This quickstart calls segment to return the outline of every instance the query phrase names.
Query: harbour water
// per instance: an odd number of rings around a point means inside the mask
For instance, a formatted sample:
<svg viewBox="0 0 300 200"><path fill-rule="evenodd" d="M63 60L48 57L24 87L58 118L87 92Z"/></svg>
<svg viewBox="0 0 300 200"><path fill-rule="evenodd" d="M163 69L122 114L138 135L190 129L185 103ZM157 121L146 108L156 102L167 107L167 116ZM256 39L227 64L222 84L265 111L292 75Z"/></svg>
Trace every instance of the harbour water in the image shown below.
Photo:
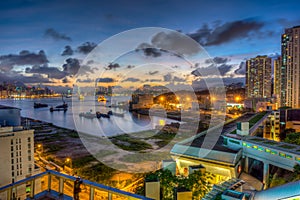
<svg viewBox="0 0 300 200"><path fill-rule="evenodd" d="M112 108L106 107L104 102L97 102L94 97L86 97L82 102L76 97L71 98L52 98L30 99L0 99L0 105L10 106L20 108L22 116L51 123L58 126L98 136L112 136L121 134L153 129L158 125L164 123L170 123L175 121L161 117L153 116L137 115L119 108ZM117 113L124 113L124 117L116 116L111 116L111 118L90 119L82 117L79 117L79 113L84 112L88 112L91 110L94 112L99 111L102 113L106 113L110 110ZM52 105L54 107L63 103L63 99L69 106L67 112L60 111L54 112L50 112L49 109ZM48 104L49 107L35 109L33 108L34 102L38 102ZM119 97L120 101L123 100L129 99L129 97Z"/></svg>

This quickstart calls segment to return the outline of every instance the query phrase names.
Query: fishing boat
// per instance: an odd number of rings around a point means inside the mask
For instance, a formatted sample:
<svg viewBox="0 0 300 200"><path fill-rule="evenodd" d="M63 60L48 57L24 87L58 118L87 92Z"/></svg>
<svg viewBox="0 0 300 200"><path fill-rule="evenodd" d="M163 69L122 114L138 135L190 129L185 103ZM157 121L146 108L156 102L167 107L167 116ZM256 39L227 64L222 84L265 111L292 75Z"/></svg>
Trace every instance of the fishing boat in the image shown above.
<svg viewBox="0 0 300 200"><path fill-rule="evenodd" d="M107 101L107 99L103 96L102 95L97 97L99 98L97 99L99 103L100 102Z"/></svg>
<svg viewBox="0 0 300 200"><path fill-rule="evenodd" d="M34 102L34 108L39 108L48 107L48 104L38 103Z"/></svg>
<svg viewBox="0 0 300 200"><path fill-rule="evenodd" d="M91 111L89 112L83 113L85 112L83 112L79 114L79 117L82 117L90 119L99 118L97 119L101 118L101 113L99 112L93 113Z"/></svg>
<svg viewBox="0 0 300 200"><path fill-rule="evenodd" d="M119 117L124 117L124 113L118 113L110 111L109 110L107 114L110 115L116 116Z"/></svg>
<svg viewBox="0 0 300 200"><path fill-rule="evenodd" d="M68 104L64 102L62 102L64 103L55 107L56 108L68 108Z"/></svg>
<svg viewBox="0 0 300 200"><path fill-rule="evenodd" d="M54 108L52 107L54 106L50 107L50 112L58 111L62 111L66 112L67 110L67 108Z"/></svg>

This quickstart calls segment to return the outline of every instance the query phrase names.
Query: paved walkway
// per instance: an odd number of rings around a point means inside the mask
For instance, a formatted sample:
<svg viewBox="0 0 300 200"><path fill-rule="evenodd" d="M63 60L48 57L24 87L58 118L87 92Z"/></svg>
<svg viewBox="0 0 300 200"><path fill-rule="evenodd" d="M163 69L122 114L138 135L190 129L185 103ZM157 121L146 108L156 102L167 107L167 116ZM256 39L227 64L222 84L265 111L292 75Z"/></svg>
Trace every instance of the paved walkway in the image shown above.
<svg viewBox="0 0 300 200"><path fill-rule="evenodd" d="M259 191L262 190L263 186L263 183L257 179L250 175L244 172L243 171L239 178L240 179L245 181L247 183L243 185L243 190L255 190Z"/></svg>

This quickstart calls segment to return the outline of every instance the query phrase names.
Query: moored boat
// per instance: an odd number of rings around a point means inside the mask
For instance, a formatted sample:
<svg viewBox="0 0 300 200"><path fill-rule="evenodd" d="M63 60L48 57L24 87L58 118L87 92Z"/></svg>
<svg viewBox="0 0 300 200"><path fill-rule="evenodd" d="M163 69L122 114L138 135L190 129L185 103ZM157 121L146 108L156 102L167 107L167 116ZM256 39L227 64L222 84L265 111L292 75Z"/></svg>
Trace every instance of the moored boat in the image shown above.
<svg viewBox="0 0 300 200"><path fill-rule="evenodd" d="M34 108L39 108L48 107L48 104L38 103L34 102Z"/></svg>

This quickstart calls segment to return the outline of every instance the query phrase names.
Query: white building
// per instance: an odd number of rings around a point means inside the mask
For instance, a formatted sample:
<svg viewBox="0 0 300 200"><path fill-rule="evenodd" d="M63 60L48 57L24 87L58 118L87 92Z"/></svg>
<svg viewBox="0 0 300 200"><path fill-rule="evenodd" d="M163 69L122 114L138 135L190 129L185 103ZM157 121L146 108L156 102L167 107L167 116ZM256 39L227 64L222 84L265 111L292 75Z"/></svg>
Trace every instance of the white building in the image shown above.
<svg viewBox="0 0 300 200"><path fill-rule="evenodd" d="M0 187L13 183L26 178L40 172L39 168L35 168L34 161L34 130L27 130L20 126L4 126L0 127L0 177ZM14 116L10 116L6 121L9 125L11 123L11 119L14 121L18 121L17 118L20 118L20 112L16 112L16 108L2 106L0 110L0 114L3 118L3 113L10 113L11 110ZM16 190L12 191L12 196L17 197L23 199L26 197L26 188L19 188ZM36 185L37 189L39 184L37 181ZM0 199L4 199L5 197L0 196Z"/></svg>

